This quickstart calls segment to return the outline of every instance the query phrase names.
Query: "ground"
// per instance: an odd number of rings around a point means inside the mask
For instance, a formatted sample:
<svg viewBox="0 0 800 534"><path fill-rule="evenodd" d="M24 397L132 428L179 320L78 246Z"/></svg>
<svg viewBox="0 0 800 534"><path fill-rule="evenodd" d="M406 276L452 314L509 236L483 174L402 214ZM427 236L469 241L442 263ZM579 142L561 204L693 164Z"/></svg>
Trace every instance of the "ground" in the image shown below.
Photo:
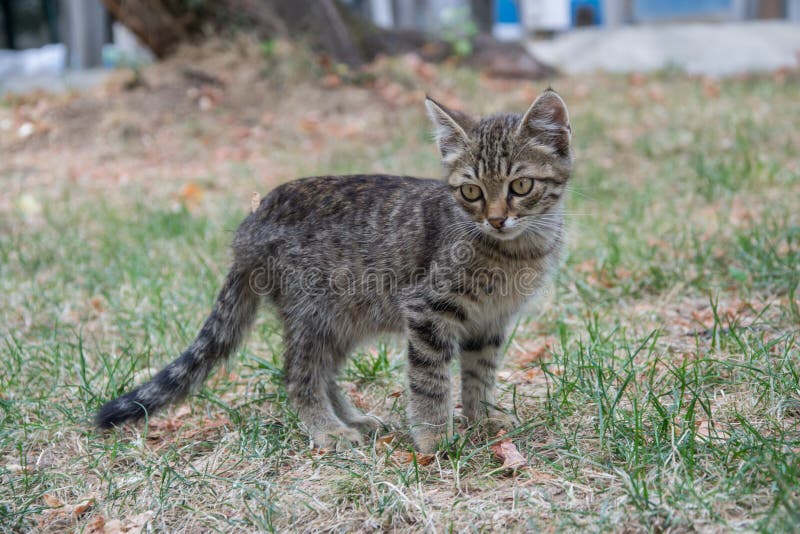
<svg viewBox="0 0 800 534"><path fill-rule="evenodd" d="M800 209L800 73L793 71L715 81L670 70L649 75L560 77L541 83L494 80L454 65L434 67L408 57L379 61L366 72L337 72L296 49L235 40L187 52L135 75L121 71L102 89L81 95L7 97L0 107L0 529L8 531L380 531L791 531L800 519L800 348ZM379 171L437 177L439 164L422 103L425 92L473 114L523 110L550 82L570 105L577 160L569 199L570 245L549 294L519 321L508 344L499 400L522 424L502 439L461 426L454 441L432 457L414 456L406 430L403 343L392 339L358 351L341 382L360 407L383 418L390 427L362 447L340 452L313 450L286 400L281 378L281 336L273 314L263 313L246 345L194 398L140 424L101 434L90 421L99 404L140 382L180 353L195 335L227 270L231 233L250 208L252 195L302 175ZM498 440L509 439L528 465L508 471L494 452Z"/></svg>

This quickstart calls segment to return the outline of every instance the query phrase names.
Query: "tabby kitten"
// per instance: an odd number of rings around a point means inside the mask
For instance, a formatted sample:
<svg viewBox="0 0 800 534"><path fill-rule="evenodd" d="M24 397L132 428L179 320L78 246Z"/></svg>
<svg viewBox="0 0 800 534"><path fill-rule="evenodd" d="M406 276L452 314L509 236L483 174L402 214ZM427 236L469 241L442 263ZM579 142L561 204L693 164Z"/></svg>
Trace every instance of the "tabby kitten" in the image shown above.
<svg viewBox="0 0 800 534"><path fill-rule="evenodd" d="M564 239L563 201L572 165L570 125L566 105L558 94L548 88L522 116L514 114L493 115L477 121L427 98L426 107L433 122L445 172L445 180L375 175L307 177L275 188L241 224L233 240L233 264L213 309L190 347L149 381L103 406L95 419L103 429L136 419L181 399L200 386L218 362L231 354L243 339L263 299L274 305L284 326L284 377L291 401L316 446L327 447L360 442L362 434L378 429L380 421L357 410L335 382L353 348L384 333L405 333L408 338L408 417L415 446L421 451L432 452L452 427L451 360L460 358L463 415L471 421L507 422L494 397L496 374L509 324L556 267Z"/></svg>

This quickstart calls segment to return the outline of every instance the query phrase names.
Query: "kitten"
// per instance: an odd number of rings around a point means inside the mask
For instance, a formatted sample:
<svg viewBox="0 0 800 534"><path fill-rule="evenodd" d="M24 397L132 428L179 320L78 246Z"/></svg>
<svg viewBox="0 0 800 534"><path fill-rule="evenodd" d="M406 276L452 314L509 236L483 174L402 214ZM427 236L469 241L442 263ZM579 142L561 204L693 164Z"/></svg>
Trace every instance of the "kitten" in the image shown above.
<svg viewBox="0 0 800 534"><path fill-rule="evenodd" d="M96 417L97 426L106 428L134 420L181 399L200 386L218 362L231 354L244 338L263 299L276 307L284 329L284 373L288 395L316 446L329 447L360 442L363 434L380 428L380 421L357 410L335 381L353 348L384 333L405 333L408 338L408 417L415 446L421 451L432 452L452 428L450 361L459 357L463 413L470 421L508 424L494 397L496 374L509 325L557 266L564 239L563 203L572 164L571 131L566 105L559 95L548 88L523 115L493 115L477 121L427 98L426 107L434 125L446 179L441 180L375 175L303 178L274 189L240 225L233 242L233 264L212 310L190 348L146 383L102 406Z"/></svg>

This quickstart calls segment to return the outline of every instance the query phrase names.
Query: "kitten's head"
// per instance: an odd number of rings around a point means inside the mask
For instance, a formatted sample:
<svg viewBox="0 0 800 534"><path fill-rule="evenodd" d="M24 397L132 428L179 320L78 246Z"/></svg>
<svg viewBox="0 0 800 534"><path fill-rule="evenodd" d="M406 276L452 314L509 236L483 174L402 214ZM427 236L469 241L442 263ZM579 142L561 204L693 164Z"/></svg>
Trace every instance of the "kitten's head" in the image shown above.
<svg viewBox="0 0 800 534"><path fill-rule="evenodd" d="M429 98L425 101L428 113L436 128L436 140L441 153L447 181L457 201L484 233L501 240L514 239L527 230L540 231L549 227L547 213L559 205L570 175L572 162L570 121L565 103L555 91L549 89L540 95L523 116L515 114L495 115L476 120L463 113L451 110Z"/></svg>

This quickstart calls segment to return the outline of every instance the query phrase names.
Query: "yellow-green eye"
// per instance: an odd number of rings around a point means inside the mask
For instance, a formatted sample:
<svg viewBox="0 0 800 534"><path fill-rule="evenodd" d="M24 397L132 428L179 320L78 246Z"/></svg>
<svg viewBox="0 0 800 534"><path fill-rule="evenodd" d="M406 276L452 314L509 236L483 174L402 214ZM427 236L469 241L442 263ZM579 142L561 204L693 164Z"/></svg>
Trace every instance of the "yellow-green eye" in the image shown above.
<svg viewBox="0 0 800 534"><path fill-rule="evenodd" d="M466 200L471 202L479 200L482 196L482 191L480 187L476 185L472 184L463 184L460 188L461 194Z"/></svg>
<svg viewBox="0 0 800 534"><path fill-rule="evenodd" d="M533 186L533 180L530 178L520 178L511 182L510 187L511 192L516 195L520 196L528 194L531 190Z"/></svg>

